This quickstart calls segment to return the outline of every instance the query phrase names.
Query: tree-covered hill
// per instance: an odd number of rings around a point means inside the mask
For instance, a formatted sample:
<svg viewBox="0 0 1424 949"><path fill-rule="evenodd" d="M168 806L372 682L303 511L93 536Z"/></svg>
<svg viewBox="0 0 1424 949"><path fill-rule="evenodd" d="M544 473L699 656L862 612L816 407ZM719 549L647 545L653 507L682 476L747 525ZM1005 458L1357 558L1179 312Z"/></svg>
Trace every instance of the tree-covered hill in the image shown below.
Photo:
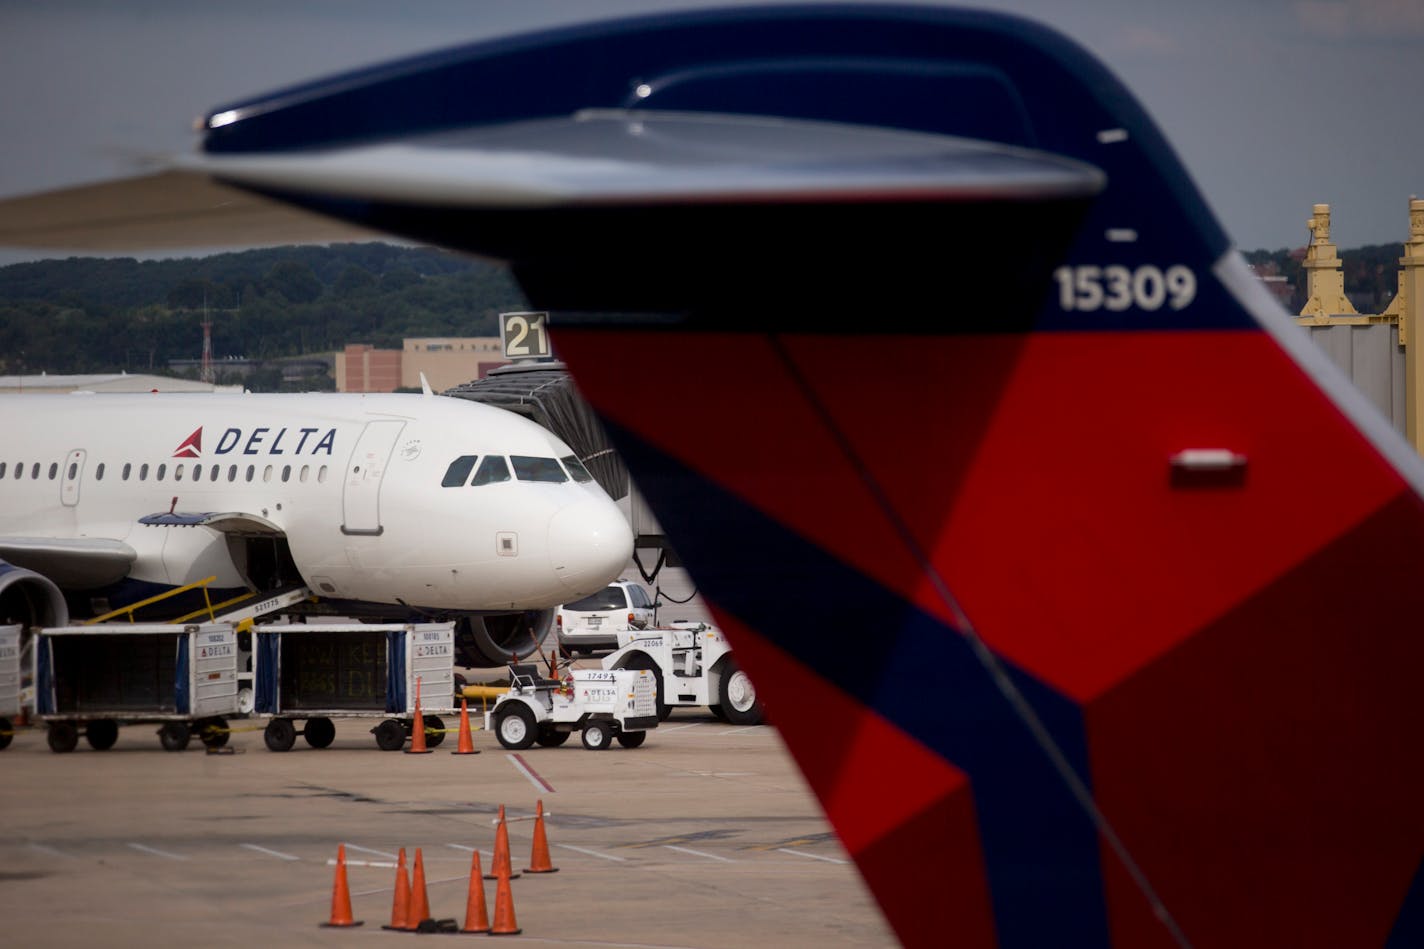
<svg viewBox="0 0 1424 949"><path fill-rule="evenodd" d="M403 337L495 335L497 313L526 306L513 278L496 265L437 250L372 243L321 247L295 246L168 260L73 258L0 266L0 373L46 372L57 373L166 370L169 359L196 359L201 355L203 313L213 322L213 355L267 359L329 352L354 342L399 349Z"/></svg>

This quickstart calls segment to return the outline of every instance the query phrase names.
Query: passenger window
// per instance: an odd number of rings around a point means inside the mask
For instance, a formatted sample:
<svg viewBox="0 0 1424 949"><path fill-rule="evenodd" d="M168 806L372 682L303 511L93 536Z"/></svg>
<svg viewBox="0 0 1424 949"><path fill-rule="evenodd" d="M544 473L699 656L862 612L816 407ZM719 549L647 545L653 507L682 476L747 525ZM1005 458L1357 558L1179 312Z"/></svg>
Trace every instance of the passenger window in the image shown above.
<svg viewBox="0 0 1424 949"><path fill-rule="evenodd" d="M465 455L457 458L448 466L441 483L443 487L456 487L463 486L468 482L478 456L474 455Z"/></svg>
<svg viewBox="0 0 1424 949"><path fill-rule="evenodd" d="M162 481L165 479L166 471L166 464L161 464L157 466L155 477L157 481Z"/></svg>
<svg viewBox="0 0 1424 949"><path fill-rule="evenodd" d="M309 475L309 465L303 465L300 470L300 474L299 478L302 483L306 483Z"/></svg>
<svg viewBox="0 0 1424 949"><path fill-rule="evenodd" d="M125 481L129 480L132 469L131 463L125 463L121 472L121 478Z"/></svg>
<svg viewBox="0 0 1424 949"><path fill-rule="evenodd" d="M245 478L246 482L251 482L254 480L255 470L255 466L249 464L246 469Z"/></svg>
<svg viewBox="0 0 1424 949"><path fill-rule="evenodd" d="M263 478L264 483L270 483L273 475L273 465L268 465L264 467Z"/></svg>
<svg viewBox="0 0 1424 949"><path fill-rule="evenodd" d="M236 465L229 465L228 474L227 481L232 482L236 481L238 469Z"/></svg>
<svg viewBox="0 0 1424 949"><path fill-rule="evenodd" d="M284 483L288 482L290 478L292 469L290 465L285 465L282 470L281 477L281 481Z"/></svg>
<svg viewBox="0 0 1424 949"><path fill-rule="evenodd" d="M49 480L54 480L58 473L58 464L53 462L49 465L48 476Z"/></svg>
<svg viewBox="0 0 1424 949"><path fill-rule="evenodd" d="M16 463L14 470L14 475L16 479L23 477L24 463Z"/></svg>
<svg viewBox="0 0 1424 949"><path fill-rule="evenodd" d="M507 462L503 456L487 455L481 463L471 484L477 486L499 482L505 482L510 480L510 474Z"/></svg>
<svg viewBox="0 0 1424 949"><path fill-rule="evenodd" d="M0 462L0 478L3 478L6 472L7 467L7 463L3 462Z"/></svg>
<svg viewBox="0 0 1424 949"><path fill-rule="evenodd" d="M175 481L180 481L183 479L184 469L184 465L180 464L175 466L174 473Z"/></svg>
<svg viewBox="0 0 1424 949"><path fill-rule="evenodd" d="M327 479L327 465L322 465L318 471L318 483L325 483Z"/></svg>
<svg viewBox="0 0 1424 949"><path fill-rule="evenodd" d="M73 480L77 473L77 464L71 463L68 468L67 479L69 480Z"/></svg>
<svg viewBox="0 0 1424 949"><path fill-rule="evenodd" d="M215 464L210 467L209 480L215 482L219 480L220 476L220 465Z"/></svg>
<svg viewBox="0 0 1424 949"><path fill-rule="evenodd" d="M31 480L38 480L40 476L40 463L33 463L31 470Z"/></svg>
<svg viewBox="0 0 1424 949"><path fill-rule="evenodd" d="M593 480L592 476L576 456L572 454L561 459L565 467L574 481L581 483L586 483Z"/></svg>
<svg viewBox="0 0 1424 949"><path fill-rule="evenodd" d="M569 480L556 459L527 456L510 456L516 478L521 481L557 483Z"/></svg>
<svg viewBox="0 0 1424 949"><path fill-rule="evenodd" d="M149 465L145 463L140 466L139 477L139 481L145 481L149 472Z"/></svg>
<svg viewBox="0 0 1424 949"><path fill-rule="evenodd" d="M95 474L96 480L102 480L105 472L105 463L98 463Z"/></svg>

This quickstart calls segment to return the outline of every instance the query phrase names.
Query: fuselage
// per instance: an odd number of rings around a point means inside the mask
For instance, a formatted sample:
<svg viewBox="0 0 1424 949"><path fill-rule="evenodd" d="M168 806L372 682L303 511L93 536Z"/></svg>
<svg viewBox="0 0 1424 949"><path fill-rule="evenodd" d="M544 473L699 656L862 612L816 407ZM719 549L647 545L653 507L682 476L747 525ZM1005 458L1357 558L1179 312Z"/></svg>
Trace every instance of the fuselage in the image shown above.
<svg viewBox="0 0 1424 949"><path fill-rule="evenodd" d="M445 610L500 611L546 608L598 589L618 574L631 552L631 530L612 501L573 458L573 452L546 429L504 410L441 396L320 394L153 394L0 397L0 538L107 539L129 545L135 555L127 580L170 587L216 577L217 588L247 586L237 537L285 537L293 563L318 596ZM216 527L142 524L140 518L163 513L243 515L212 521ZM475 485L481 469L496 475Z"/></svg>

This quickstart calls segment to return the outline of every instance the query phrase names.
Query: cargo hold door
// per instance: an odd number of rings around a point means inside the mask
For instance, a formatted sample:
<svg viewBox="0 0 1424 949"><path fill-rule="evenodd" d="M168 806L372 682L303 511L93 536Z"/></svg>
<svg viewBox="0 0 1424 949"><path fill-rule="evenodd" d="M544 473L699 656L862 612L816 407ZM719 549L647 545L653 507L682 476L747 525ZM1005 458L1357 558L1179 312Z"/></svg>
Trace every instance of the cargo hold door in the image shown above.
<svg viewBox="0 0 1424 949"><path fill-rule="evenodd" d="M405 423L397 419L367 422L348 462L343 492L343 518L342 533L349 535L380 535L383 529L380 521L379 500L380 487L395 443Z"/></svg>

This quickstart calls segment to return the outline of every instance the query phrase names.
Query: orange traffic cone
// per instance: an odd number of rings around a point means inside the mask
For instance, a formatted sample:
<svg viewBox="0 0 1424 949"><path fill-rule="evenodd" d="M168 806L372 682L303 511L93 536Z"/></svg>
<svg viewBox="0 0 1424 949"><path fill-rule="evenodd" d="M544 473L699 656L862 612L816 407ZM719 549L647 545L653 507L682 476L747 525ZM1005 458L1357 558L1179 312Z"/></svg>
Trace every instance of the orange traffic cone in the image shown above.
<svg viewBox="0 0 1424 949"><path fill-rule="evenodd" d="M422 923L431 918L421 847L417 847L415 851L414 864L411 886L411 894L408 921L410 928L419 928Z"/></svg>
<svg viewBox="0 0 1424 949"><path fill-rule="evenodd" d="M517 923L514 912L509 875L501 873L498 877L493 924L489 931L489 935L514 935L522 932Z"/></svg>
<svg viewBox="0 0 1424 949"><path fill-rule="evenodd" d="M538 800L537 806L530 863L524 872L533 873L548 873L557 872L557 868L552 865L547 841L542 804L542 800Z"/></svg>
<svg viewBox="0 0 1424 949"><path fill-rule="evenodd" d="M469 880L465 921L460 933L485 933L490 931L491 927L488 917L484 893L479 851L475 850L472 856L472 866Z"/></svg>
<svg viewBox="0 0 1424 949"><path fill-rule="evenodd" d="M521 874L512 872L504 805L499 805L499 811L491 873L485 874L485 879L497 879L503 874L511 879L516 878Z"/></svg>
<svg viewBox="0 0 1424 949"><path fill-rule="evenodd" d="M353 921L344 854L344 844L339 844L334 882L330 918L328 922L320 924L323 928L330 927L343 928L363 925L361 921Z"/></svg>
<svg viewBox="0 0 1424 949"><path fill-rule="evenodd" d="M399 851L390 924L381 928L388 930L407 931L416 928L409 920L409 911L411 892L407 871L405 847L401 847Z"/></svg>
<svg viewBox="0 0 1424 949"><path fill-rule="evenodd" d="M416 693L410 747L405 749L405 753L422 754L431 753L431 749L426 746L425 730L420 700L421 680L417 677L416 684Z"/></svg>
<svg viewBox="0 0 1424 949"><path fill-rule="evenodd" d="M474 749L468 715L466 699L462 696L458 738L458 749L450 753L460 755L479 754L478 750Z"/></svg>

